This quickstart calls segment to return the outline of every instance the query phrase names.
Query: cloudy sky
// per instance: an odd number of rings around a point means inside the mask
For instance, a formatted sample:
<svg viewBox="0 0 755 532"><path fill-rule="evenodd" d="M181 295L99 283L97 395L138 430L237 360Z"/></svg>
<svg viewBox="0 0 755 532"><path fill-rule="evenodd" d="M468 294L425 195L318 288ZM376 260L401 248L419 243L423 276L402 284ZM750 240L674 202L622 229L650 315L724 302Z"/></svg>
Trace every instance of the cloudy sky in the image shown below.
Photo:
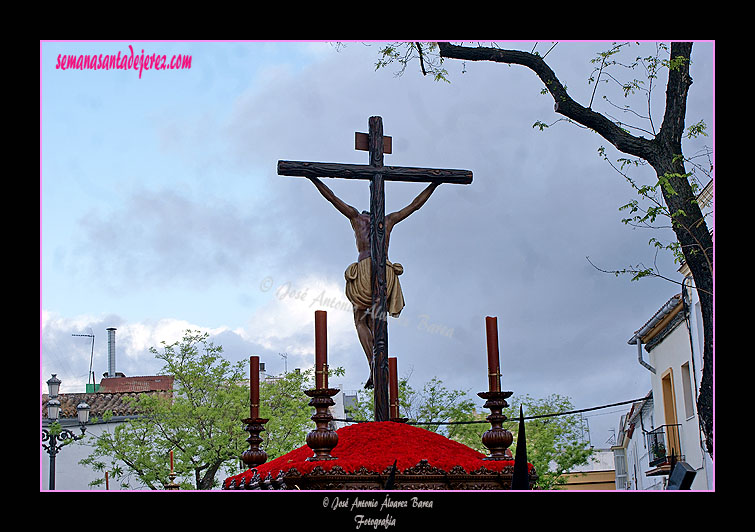
<svg viewBox="0 0 755 532"><path fill-rule="evenodd" d="M379 115L394 145L384 164L472 170L472 185L441 185L422 209L393 229L389 257L406 268L400 279L407 304L400 317L389 321L389 352L415 389L436 376L449 388L465 390L474 398L487 387L485 316L498 316L503 387L519 396L567 395L578 409L643 397L650 388L649 372L640 366L628 339L677 289L660 278L635 282L598 271L587 259L607 270L656 264L663 275L676 276L676 264L647 245L651 236L668 241L671 233L624 226L619 208L635 197L630 185L597 154L603 145L612 161L623 156L597 134L562 121L543 131L532 127L536 120L551 124L559 118L537 77L525 67L446 61L450 84L423 77L416 62L400 77L393 66L375 71L380 42L350 42L340 48L326 42L128 42L46 42L41 44L41 226L40 385L43 392L51 372L63 380L62 392L82 392L88 379L92 342L75 334L94 334L93 370L98 382L107 367L107 327L116 327L117 369L129 376L156 374L161 367L148 348L180 339L187 328L209 331L231 361L259 355L271 374L314 365L314 310L328 310L329 365L345 367L347 375L330 382L351 391L362 387L368 372L345 297L343 271L357 256L351 225L303 178L277 176L276 165L280 159L367 164L368 153L354 150L354 132L367 132L369 116ZM574 99L587 106L596 85L588 83L597 53L609 49L611 42L560 42L546 58ZM61 55L131 54L191 55L191 68L180 70L79 70L55 68ZM687 125L704 119L713 133L713 42L694 44ZM611 80L598 85L592 108L649 131L650 122L621 109L629 103L646 116L648 104L644 94L626 101ZM593 445L604 447L626 406L591 412L588 418ZM339 197L361 210L369 207L368 182L325 179ZM403 208L425 185L386 182L386 213ZM651 112L655 129L662 121L666 71L654 84ZM623 62L655 54L655 42L630 45ZM546 52L554 43L514 42L499 46ZM684 146L687 156L712 143L712 135ZM642 166L631 175L640 183L653 183L653 173ZM643 74L616 68L609 72L626 80Z"/></svg>

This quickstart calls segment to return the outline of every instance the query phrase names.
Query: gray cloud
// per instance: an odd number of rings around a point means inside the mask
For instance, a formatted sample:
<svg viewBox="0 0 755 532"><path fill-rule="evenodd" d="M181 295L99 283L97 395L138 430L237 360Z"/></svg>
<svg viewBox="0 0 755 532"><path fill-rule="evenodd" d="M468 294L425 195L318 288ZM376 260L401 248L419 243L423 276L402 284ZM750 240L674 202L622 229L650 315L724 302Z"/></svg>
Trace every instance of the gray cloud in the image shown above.
<svg viewBox="0 0 755 532"><path fill-rule="evenodd" d="M264 262L263 256L275 253L276 245L282 237L282 228L268 220L269 213L251 210L244 211L238 203L220 197L196 199L181 191L164 189L155 191L143 188L109 211L94 211L79 220L82 241L77 251L86 251L90 271L98 273L99 281L120 287L126 283L131 287L152 286L169 283L206 285L218 280L236 280L248 269L257 267Z"/></svg>

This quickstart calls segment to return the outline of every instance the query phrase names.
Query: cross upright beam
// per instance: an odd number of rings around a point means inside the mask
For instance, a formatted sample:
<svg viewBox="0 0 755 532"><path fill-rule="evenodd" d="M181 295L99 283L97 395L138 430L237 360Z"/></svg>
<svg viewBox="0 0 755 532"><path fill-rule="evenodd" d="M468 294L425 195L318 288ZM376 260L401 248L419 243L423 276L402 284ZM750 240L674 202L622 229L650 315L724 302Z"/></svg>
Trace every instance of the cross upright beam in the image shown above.
<svg viewBox="0 0 755 532"><path fill-rule="evenodd" d="M373 361L374 413L375 421L389 421L389 394L387 308L386 258L387 252L385 244L385 212L384 173L377 172L370 180L370 214L371 218L370 233L372 284ZM369 118L369 138L368 142L370 166L376 169L383 168L384 150L382 117L377 116Z"/></svg>
<svg viewBox="0 0 755 532"><path fill-rule="evenodd" d="M386 421L390 419L389 408L389 393L388 362L386 257L385 202L384 181L393 181L468 184L472 183L472 172L467 170L388 166L383 165L384 153L390 153L390 137L383 136L383 125L381 116L369 117L369 131L367 135L357 133L356 148L369 150L369 165L278 160L277 171L279 175L305 177L326 177L370 180L370 234L372 305L371 311L373 328L373 372L375 421Z"/></svg>

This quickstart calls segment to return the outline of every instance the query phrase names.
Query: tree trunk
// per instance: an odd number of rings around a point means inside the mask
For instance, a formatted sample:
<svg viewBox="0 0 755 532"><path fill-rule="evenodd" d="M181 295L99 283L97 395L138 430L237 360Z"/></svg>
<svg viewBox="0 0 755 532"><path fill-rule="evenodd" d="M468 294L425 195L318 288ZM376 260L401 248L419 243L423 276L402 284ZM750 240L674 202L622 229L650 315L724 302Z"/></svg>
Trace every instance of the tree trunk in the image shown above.
<svg viewBox="0 0 755 532"><path fill-rule="evenodd" d="M214 480L217 472L223 462L221 461L217 461L202 468L195 469L196 484L198 490L212 490ZM204 470L204 475L200 474L202 470Z"/></svg>
<svg viewBox="0 0 755 532"><path fill-rule="evenodd" d="M702 380L698 400L698 411L709 454L713 452L713 284L713 247L712 238L695 198L684 167L681 144L684 129L688 91L692 81L689 71L692 43L672 43L670 57L674 66L669 69L664 120L657 137L652 140L633 136L602 115L573 101L554 73L540 56L520 51L481 47L466 47L438 42L441 57L465 60L481 60L526 66L538 75L554 99L555 111L595 131L624 153L646 160L655 170L659 179L668 183L669 187L661 187L664 199L672 218L672 226L693 277L701 305L704 336Z"/></svg>
<svg viewBox="0 0 755 532"><path fill-rule="evenodd" d="M698 205L686 174L682 153L681 141L684 131L687 95L692 81L689 72L692 43L671 43L671 60L681 59L678 68L670 69L666 97L666 111L660 132L654 141L657 145L656 156L647 158L660 179L667 178L670 188L662 187L663 196L672 218L672 226L682 249L687 264L692 274L701 304L704 336L702 381L698 401L698 412L706 438L708 453L713 454L713 407L712 403L713 347L713 248L712 237Z"/></svg>

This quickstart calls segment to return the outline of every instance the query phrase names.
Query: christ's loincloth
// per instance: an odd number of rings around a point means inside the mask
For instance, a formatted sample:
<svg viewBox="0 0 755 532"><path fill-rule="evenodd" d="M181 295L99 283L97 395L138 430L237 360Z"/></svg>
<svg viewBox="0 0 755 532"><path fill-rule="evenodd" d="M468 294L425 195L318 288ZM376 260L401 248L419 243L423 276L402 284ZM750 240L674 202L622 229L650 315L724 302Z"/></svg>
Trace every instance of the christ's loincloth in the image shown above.
<svg viewBox="0 0 755 532"><path fill-rule="evenodd" d="M372 307L372 291L371 258L369 256L349 265L345 272L346 285L345 292L348 299L355 307L367 309ZM386 262L386 288L387 310L391 317L398 317L405 304L398 276L403 273L402 264Z"/></svg>

